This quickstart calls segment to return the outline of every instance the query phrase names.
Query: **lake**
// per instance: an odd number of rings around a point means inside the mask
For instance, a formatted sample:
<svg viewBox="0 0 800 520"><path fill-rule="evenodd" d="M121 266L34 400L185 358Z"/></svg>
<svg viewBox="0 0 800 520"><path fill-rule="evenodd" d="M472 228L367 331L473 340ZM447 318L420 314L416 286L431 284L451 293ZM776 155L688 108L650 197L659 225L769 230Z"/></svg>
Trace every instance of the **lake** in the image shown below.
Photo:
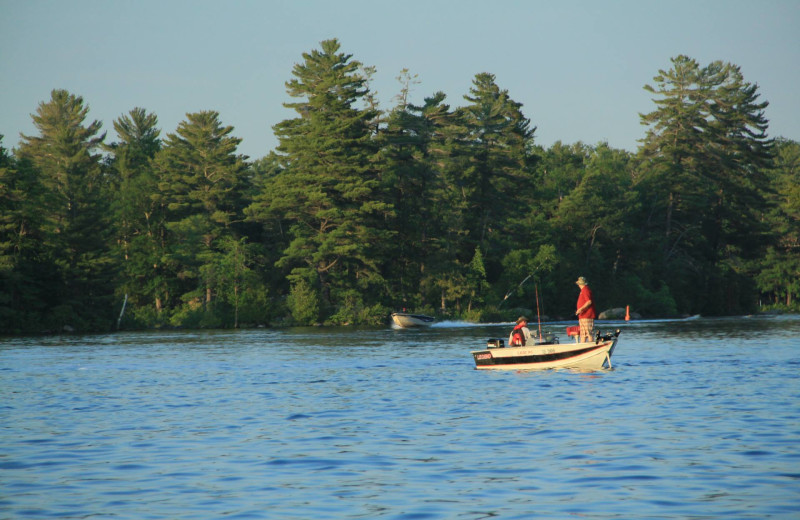
<svg viewBox="0 0 800 520"><path fill-rule="evenodd" d="M277 330L132 332L104 335L0 338L0 518L123 519L479 519L580 518L603 519L797 519L800 514L800 316L685 320L597 323L602 330L623 329L610 369L594 372L552 371L476 371L469 351L483 348L490 337L507 337L511 324L438 323L425 330L314 328ZM564 323L546 325L565 340Z"/></svg>

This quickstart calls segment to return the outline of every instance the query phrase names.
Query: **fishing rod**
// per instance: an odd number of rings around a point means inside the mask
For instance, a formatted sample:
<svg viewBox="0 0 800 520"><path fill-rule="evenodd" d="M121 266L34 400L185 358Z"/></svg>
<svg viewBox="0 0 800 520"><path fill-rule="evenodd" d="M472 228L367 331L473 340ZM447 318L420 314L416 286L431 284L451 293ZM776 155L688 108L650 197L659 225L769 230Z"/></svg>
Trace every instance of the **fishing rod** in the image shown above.
<svg viewBox="0 0 800 520"><path fill-rule="evenodd" d="M539 337L539 341L542 343L543 339L541 323L541 317L539 300L538 287L538 282L535 286L535 291L537 314L537 318ZM500 303L500 306L509 297L512 292L522 286L534 273L531 273L524 279L514 288L508 291Z"/></svg>
<svg viewBox="0 0 800 520"><path fill-rule="evenodd" d="M538 288L538 284L535 284L536 303L537 307L537 317L539 336L539 341L542 342L543 340L542 335L541 318L539 301Z"/></svg>
<svg viewBox="0 0 800 520"><path fill-rule="evenodd" d="M533 272L524 279L515 287L511 289L507 292L498 306L502 305L503 302L507 300L512 293L513 292L518 289L532 276L533 276Z"/></svg>

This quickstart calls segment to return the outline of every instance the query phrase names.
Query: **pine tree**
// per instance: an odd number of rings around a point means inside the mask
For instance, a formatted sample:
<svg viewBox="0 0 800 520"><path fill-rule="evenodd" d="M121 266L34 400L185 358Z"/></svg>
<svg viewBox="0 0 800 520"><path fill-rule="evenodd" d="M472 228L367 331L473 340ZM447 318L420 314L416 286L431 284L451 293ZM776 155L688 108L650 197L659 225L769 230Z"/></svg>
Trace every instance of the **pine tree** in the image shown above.
<svg viewBox="0 0 800 520"><path fill-rule="evenodd" d="M40 242L35 234L39 212L36 206L37 184L35 175L30 175L30 169L19 168L16 161L2 145L2 135L0 135L0 330L8 332L20 332L32 330L31 324L38 323L41 318L38 313L45 305L37 272L41 275L36 261Z"/></svg>
<svg viewBox="0 0 800 520"><path fill-rule="evenodd" d="M395 205L401 225L407 225L407 231L401 229L402 258L423 258L423 262L408 261L412 273L419 265L420 275L407 277L418 283L427 300L438 292L442 313L451 302L460 310L463 297L469 294L470 263L477 247L488 252L484 257L489 278L496 279L501 269L501 260L513 243L512 230L518 230L517 221L526 213L533 197L533 157L529 152L535 130L521 112L521 105L511 100L507 92L497 86L493 74L477 74L469 95L464 97L470 104L453 112L444 104L445 94L439 93L427 99L421 108L408 103L404 94L400 96L401 104L388 120L387 134L389 169L394 172ZM421 246L420 236L425 237L424 251Z"/></svg>
<svg viewBox="0 0 800 520"><path fill-rule="evenodd" d="M772 236L764 254L756 261L756 272L755 279L759 289L767 298L767 303L784 305L788 308L797 308L797 303L800 298L800 143L780 138L776 143L775 166L766 172L770 179L770 189L766 192L769 202L764 218L771 231Z"/></svg>
<svg viewBox="0 0 800 520"><path fill-rule="evenodd" d="M585 174L586 165L592 152L592 147L580 142L572 144L567 144L557 141L546 150L539 148L536 152L539 157L537 165L537 188L536 195L539 205L535 209L542 212L547 219L551 218L561 202L570 192L578 187Z"/></svg>
<svg viewBox="0 0 800 520"><path fill-rule="evenodd" d="M52 90L50 101L40 103L32 121L41 134L37 136L22 136L18 157L29 162L40 177L42 192L39 202L43 218L41 235L44 251L50 265L54 266L58 281L49 288L57 302L51 313L52 321L51 326L71 326L79 329L108 327L112 321L113 310L112 305L114 268L109 248L108 202L105 193L105 181L98 152L106 134L98 135L102 125L97 120L83 126L89 110L82 98L63 90Z"/></svg>
<svg viewBox="0 0 800 520"><path fill-rule="evenodd" d="M466 224L469 234L463 257L467 262L475 247L479 247L488 258L499 258L510 247L508 222L526 211L533 198L533 171L534 159L527 151L533 140L535 129L523 114L521 104L511 99L507 90L502 90L496 83L494 74L480 73L475 76L469 95L463 96L470 103L459 111L463 127L462 144L466 145L462 159L453 165L459 170L450 172L455 177L465 200ZM499 268L498 262L494 262L495 269Z"/></svg>
<svg viewBox="0 0 800 520"><path fill-rule="evenodd" d="M473 305L483 303L489 284L486 279L486 272L480 248L476 248L474 255L468 266L466 278L466 284L469 290L468 299L467 310L471 312Z"/></svg>
<svg viewBox="0 0 800 520"><path fill-rule="evenodd" d="M164 257L166 268L173 271L174 296L184 301L191 314L198 310L212 320L214 293L222 282L217 266L224 264L216 257L227 254L225 245L230 239L239 240L234 225L243 220L244 197L248 194L245 158L235 152L242 139L230 136L234 127L222 125L215 110L187 114L187 119L179 124L176 133L168 135L163 148L156 158L160 202L166 209L166 251Z"/></svg>
<svg viewBox="0 0 800 520"><path fill-rule="evenodd" d="M692 58L680 56L672 60L673 68L654 77L656 88L648 85L644 88L658 96L656 110L642 116L642 123L650 127L641 149L640 192L650 196L655 212L662 215L661 263L665 277L673 287L681 286L681 293L693 295L696 299L683 305L692 311L712 314L744 311L755 302L747 292L743 262L750 252L758 250L763 232L752 210L763 206L761 170L770 162L772 142L766 135L767 122L763 114L767 102L758 102L757 86L745 82L737 66L718 62L702 67Z"/></svg>
<svg viewBox="0 0 800 520"><path fill-rule="evenodd" d="M161 308L161 295L166 285L161 268L165 232L164 223L165 211L154 195L158 193L157 181L152 162L161 148L160 131L157 127L158 121L155 114L148 114L143 108L135 108L113 122L120 141L106 147L112 153L111 170L114 175L113 207L115 228L117 232L117 246L122 263L123 278L119 289L129 296L129 303L134 312L151 305L157 313Z"/></svg>
<svg viewBox="0 0 800 520"><path fill-rule="evenodd" d="M585 163L585 171L577 187L566 195L559 204L554 223L559 250L571 259L559 267L559 277L574 277L577 271L593 280L593 289L611 298L618 283L617 275L620 271L635 272L631 248L635 245L630 241L635 227L631 217L639 212L637 194L631 190L632 180L629 169L630 154L622 150L616 150L603 143L595 147L591 147Z"/></svg>
<svg viewBox="0 0 800 520"><path fill-rule="evenodd" d="M435 272L443 244L444 226L452 209L442 198L443 192L441 169L438 163L442 157L434 151L442 147L442 132L452 116L449 106L444 104L445 96L442 92L425 99L422 106L415 106L407 100L407 84L398 99L399 103L388 117L386 127L383 132L382 169L383 180L395 210L389 221L389 226L397 235L391 242L392 254L387 255L387 272L395 301L408 308L421 307L427 303L420 293L420 285L427 274Z"/></svg>
<svg viewBox="0 0 800 520"><path fill-rule="evenodd" d="M342 297L354 290L362 296L374 301L386 292L375 248L390 239L390 233L382 229L384 218L393 209L385 200L375 166L376 150L370 125L376 116L375 110L361 109L356 105L368 95L360 63L340 51L340 44L336 39L323 41L320 49L303 55L304 61L294 66L293 79L286 83L288 94L299 101L284 104L297 112L297 117L279 123L273 128L279 140L277 150L281 155L283 169L274 178L268 189L260 194L250 212L253 217L263 222L281 220L288 229L290 241L277 265L290 270L292 281L302 279L321 292L322 313L330 315L343 302Z"/></svg>

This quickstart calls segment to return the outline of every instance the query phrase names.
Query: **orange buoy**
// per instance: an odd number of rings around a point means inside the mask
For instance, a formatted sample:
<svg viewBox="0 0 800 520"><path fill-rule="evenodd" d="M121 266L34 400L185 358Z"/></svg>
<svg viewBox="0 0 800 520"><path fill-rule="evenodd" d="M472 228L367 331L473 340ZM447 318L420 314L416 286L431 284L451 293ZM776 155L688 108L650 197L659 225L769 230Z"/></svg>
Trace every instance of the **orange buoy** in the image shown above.
<svg viewBox="0 0 800 520"><path fill-rule="evenodd" d="M629 306L626 306L626 312L625 321L630 321L630 313Z"/></svg>

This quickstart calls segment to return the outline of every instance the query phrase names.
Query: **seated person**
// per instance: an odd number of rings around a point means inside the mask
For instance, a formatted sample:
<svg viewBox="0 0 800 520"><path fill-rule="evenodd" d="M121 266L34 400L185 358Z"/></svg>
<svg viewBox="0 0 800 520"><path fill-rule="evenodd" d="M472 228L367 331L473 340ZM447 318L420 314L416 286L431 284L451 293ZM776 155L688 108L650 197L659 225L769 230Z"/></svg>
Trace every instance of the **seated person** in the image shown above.
<svg viewBox="0 0 800 520"><path fill-rule="evenodd" d="M508 346L524 346L530 339L531 335L530 331L527 327L527 318L524 316L520 316L517 321L516 324L509 337Z"/></svg>

